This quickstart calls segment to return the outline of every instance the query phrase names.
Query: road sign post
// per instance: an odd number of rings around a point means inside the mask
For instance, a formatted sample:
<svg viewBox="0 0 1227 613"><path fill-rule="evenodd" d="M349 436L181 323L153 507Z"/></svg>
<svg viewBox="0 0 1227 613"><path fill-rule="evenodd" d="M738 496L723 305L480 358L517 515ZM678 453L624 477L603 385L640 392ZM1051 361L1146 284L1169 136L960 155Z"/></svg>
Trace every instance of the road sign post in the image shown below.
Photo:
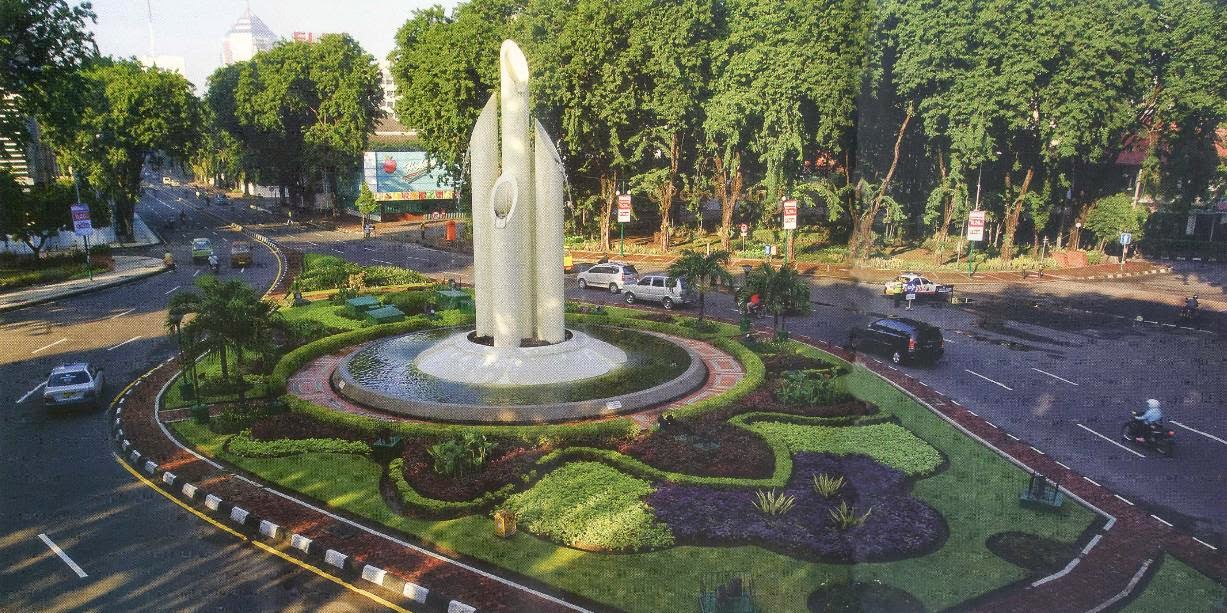
<svg viewBox="0 0 1227 613"><path fill-rule="evenodd" d="M740 223L741 246L741 250L744 251L746 247L745 246L746 238L748 233L749 227L747 223Z"/></svg>
<svg viewBox="0 0 1227 613"><path fill-rule="evenodd" d="M618 214L618 221L620 225L620 255L624 257L624 232L625 224L630 221L632 199L629 194L619 194L617 198Z"/></svg>
<svg viewBox="0 0 1227 613"><path fill-rule="evenodd" d="M972 278L974 267L974 251L976 242L983 240L985 221L985 212L976 210L969 213L967 225L967 239L969 243L968 262L968 276Z"/></svg>
<svg viewBox="0 0 1227 613"><path fill-rule="evenodd" d="M93 232L92 224L88 205L78 202L70 205L70 209L75 235L83 237L85 252L85 264L88 278L92 283L92 270L89 259L89 245L88 238Z"/></svg>
<svg viewBox="0 0 1227 613"><path fill-rule="evenodd" d="M787 233L786 242L785 263L788 263L793 258L793 231L797 226L797 200L793 199L789 199L782 202L782 208L783 226Z"/></svg>
<svg viewBox="0 0 1227 613"><path fill-rule="evenodd" d="M1122 232L1120 235L1119 241L1122 247L1122 251L1120 259L1120 270L1123 272L1125 262L1127 258L1127 254L1129 246L1132 242L1132 234L1127 232Z"/></svg>

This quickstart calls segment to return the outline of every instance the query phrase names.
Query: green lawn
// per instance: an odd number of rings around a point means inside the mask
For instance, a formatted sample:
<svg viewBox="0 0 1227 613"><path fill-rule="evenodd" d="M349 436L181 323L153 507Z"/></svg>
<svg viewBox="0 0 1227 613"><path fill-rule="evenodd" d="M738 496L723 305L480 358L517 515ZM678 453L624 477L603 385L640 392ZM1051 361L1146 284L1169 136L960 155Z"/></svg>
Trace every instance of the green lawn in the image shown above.
<svg viewBox="0 0 1227 613"><path fill-rule="evenodd" d="M344 317L338 314L346 307L334 304L327 300L319 300L303 306L279 309L279 313L288 321L309 320L317 321L328 327L338 331L349 331L364 327L364 322Z"/></svg>
<svg viewBox="0 0 1227 613"><path fill-rule="evenodd" d="M1122 610L1127 613L1166 613L1177 610L1175 603L1179 603L1178 608L1183 611L1227 611L1227 587L1217 583L1172 556L1168 555L1161 560L1159 569L1139 595Z"/></svg>
<svg viewBox="0 0 1227 613"><path fill-rule="evenodd" d="M189 406L189 402L182 397L180 383L183 379L182 374L175 377L163 397L162 409L174 409ZM218 353L210 353L197 363L197 372L199 376L212 379L220 378L221 371L221 361ZM219 395L202 397L202 401L206 403L238 401L238 395ZM247 394L248 398L262 397L264 392L260 387L256 386L250 389ZM228 359L230 370L236 367L234 351L228 351ZM244 354L247 360L254 360L257 354L247 350Z"/></svg>
<svg viewBox="0 0 1227 613"><path fill-rule="evenodd" d="M874 401L916 437L949 459L946 469L917 482L913 492L944 515L951 536L938 551L921 557L891 562L850 565L805 562L752 546L724 547L679 547L647 553L608 555L588 553L556 544L523 532L508 540L495 538L490 518L473 516L449 521L418 520L396 515L380 498L377 487L382 468L368 459L349 455L311 454L279 459L251 459L221 453L222 458L278 484L451 550L458 551L608 605L632 611L693 610L700 582L708 572L750 571L756 579L760 605L770 611L804 611L806 596L821 583L832 579L879 580L911 592L931 610L940 610L1028 576L1026 571L995 556L983 545L990 534L1010 530L1023 530L1072 543L1095 519L1090 511L1069 501L1060 512L1049 513L1021 508L1017 499L1028 478L1022 471L966 437L886 383L860 368L849 375L849 390L858 397ZM173 425L182 437L213 454L219 454L221 437L188 421Z"/></svg>
<svg viewBox="0 0 1227 613"><path fill-rule="evenodd" d="M32 286L56 283L72 280L87 278L89 274L85 268L83 256L80 262L58 264L34 269L23 267L0 266L0 292L5 292ZM105 266L91 266L93 274L97 275L108 271Z"/></svg>

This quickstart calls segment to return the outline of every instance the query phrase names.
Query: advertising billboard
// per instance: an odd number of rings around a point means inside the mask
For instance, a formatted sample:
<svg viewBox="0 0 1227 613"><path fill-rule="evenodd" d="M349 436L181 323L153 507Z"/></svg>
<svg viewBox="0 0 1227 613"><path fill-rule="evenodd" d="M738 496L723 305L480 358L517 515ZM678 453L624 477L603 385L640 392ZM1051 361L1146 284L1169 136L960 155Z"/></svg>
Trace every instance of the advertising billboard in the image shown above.
<svg viewBox="0 0 1227 613"><path fill-rule="evenodd" d="M433 168L425 152L366 152L364 156L363 179L373 193L375 201L447 200L454 198L455 193L446 174L440 169Z"/></svg>

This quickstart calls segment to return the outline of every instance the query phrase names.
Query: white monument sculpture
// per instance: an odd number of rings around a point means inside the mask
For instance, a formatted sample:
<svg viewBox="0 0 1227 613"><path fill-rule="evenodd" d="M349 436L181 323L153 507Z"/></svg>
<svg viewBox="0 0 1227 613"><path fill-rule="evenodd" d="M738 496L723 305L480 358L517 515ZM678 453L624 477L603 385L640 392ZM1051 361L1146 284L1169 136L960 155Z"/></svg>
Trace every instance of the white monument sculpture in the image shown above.
<svg viewBox="0 0 1227 613"><path fill-rule="evenodd" d="M414 363L421 371L440 378L479 384L538 384L577 380L603 374L626 362L624 351L582 333L564 329L563 241L564 169L557 151L541 123L530 117L529 70L526 58L516 43L506 39L500 49L501 90L488 101L476 122L470 141L476 323L476 334L458 333L421 353Z"/></svg>

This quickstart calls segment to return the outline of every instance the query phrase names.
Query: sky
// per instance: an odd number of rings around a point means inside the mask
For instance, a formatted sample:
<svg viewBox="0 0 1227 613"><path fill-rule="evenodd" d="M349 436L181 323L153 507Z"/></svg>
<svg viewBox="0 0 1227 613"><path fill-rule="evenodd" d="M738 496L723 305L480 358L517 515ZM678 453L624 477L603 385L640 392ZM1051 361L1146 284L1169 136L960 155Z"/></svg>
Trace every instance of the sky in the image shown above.
<svg viewBox="0 0 1227 613"><path fill-rule="evenodd" d="M220 65L222 39L247 6L276 34L287 39L296 31L323 33L349 33L369 52L378 59L385 58L394 46L395 33L415 10L438 4L450 10L457 2L452 0L241 0L92 0L98 21L92 27L100 53L120 57L149 56L150 43L147 4L152 8L156 54L181 56L185 59L187 77L195 84L198 95L202 93L208 76Z"/></svg>

